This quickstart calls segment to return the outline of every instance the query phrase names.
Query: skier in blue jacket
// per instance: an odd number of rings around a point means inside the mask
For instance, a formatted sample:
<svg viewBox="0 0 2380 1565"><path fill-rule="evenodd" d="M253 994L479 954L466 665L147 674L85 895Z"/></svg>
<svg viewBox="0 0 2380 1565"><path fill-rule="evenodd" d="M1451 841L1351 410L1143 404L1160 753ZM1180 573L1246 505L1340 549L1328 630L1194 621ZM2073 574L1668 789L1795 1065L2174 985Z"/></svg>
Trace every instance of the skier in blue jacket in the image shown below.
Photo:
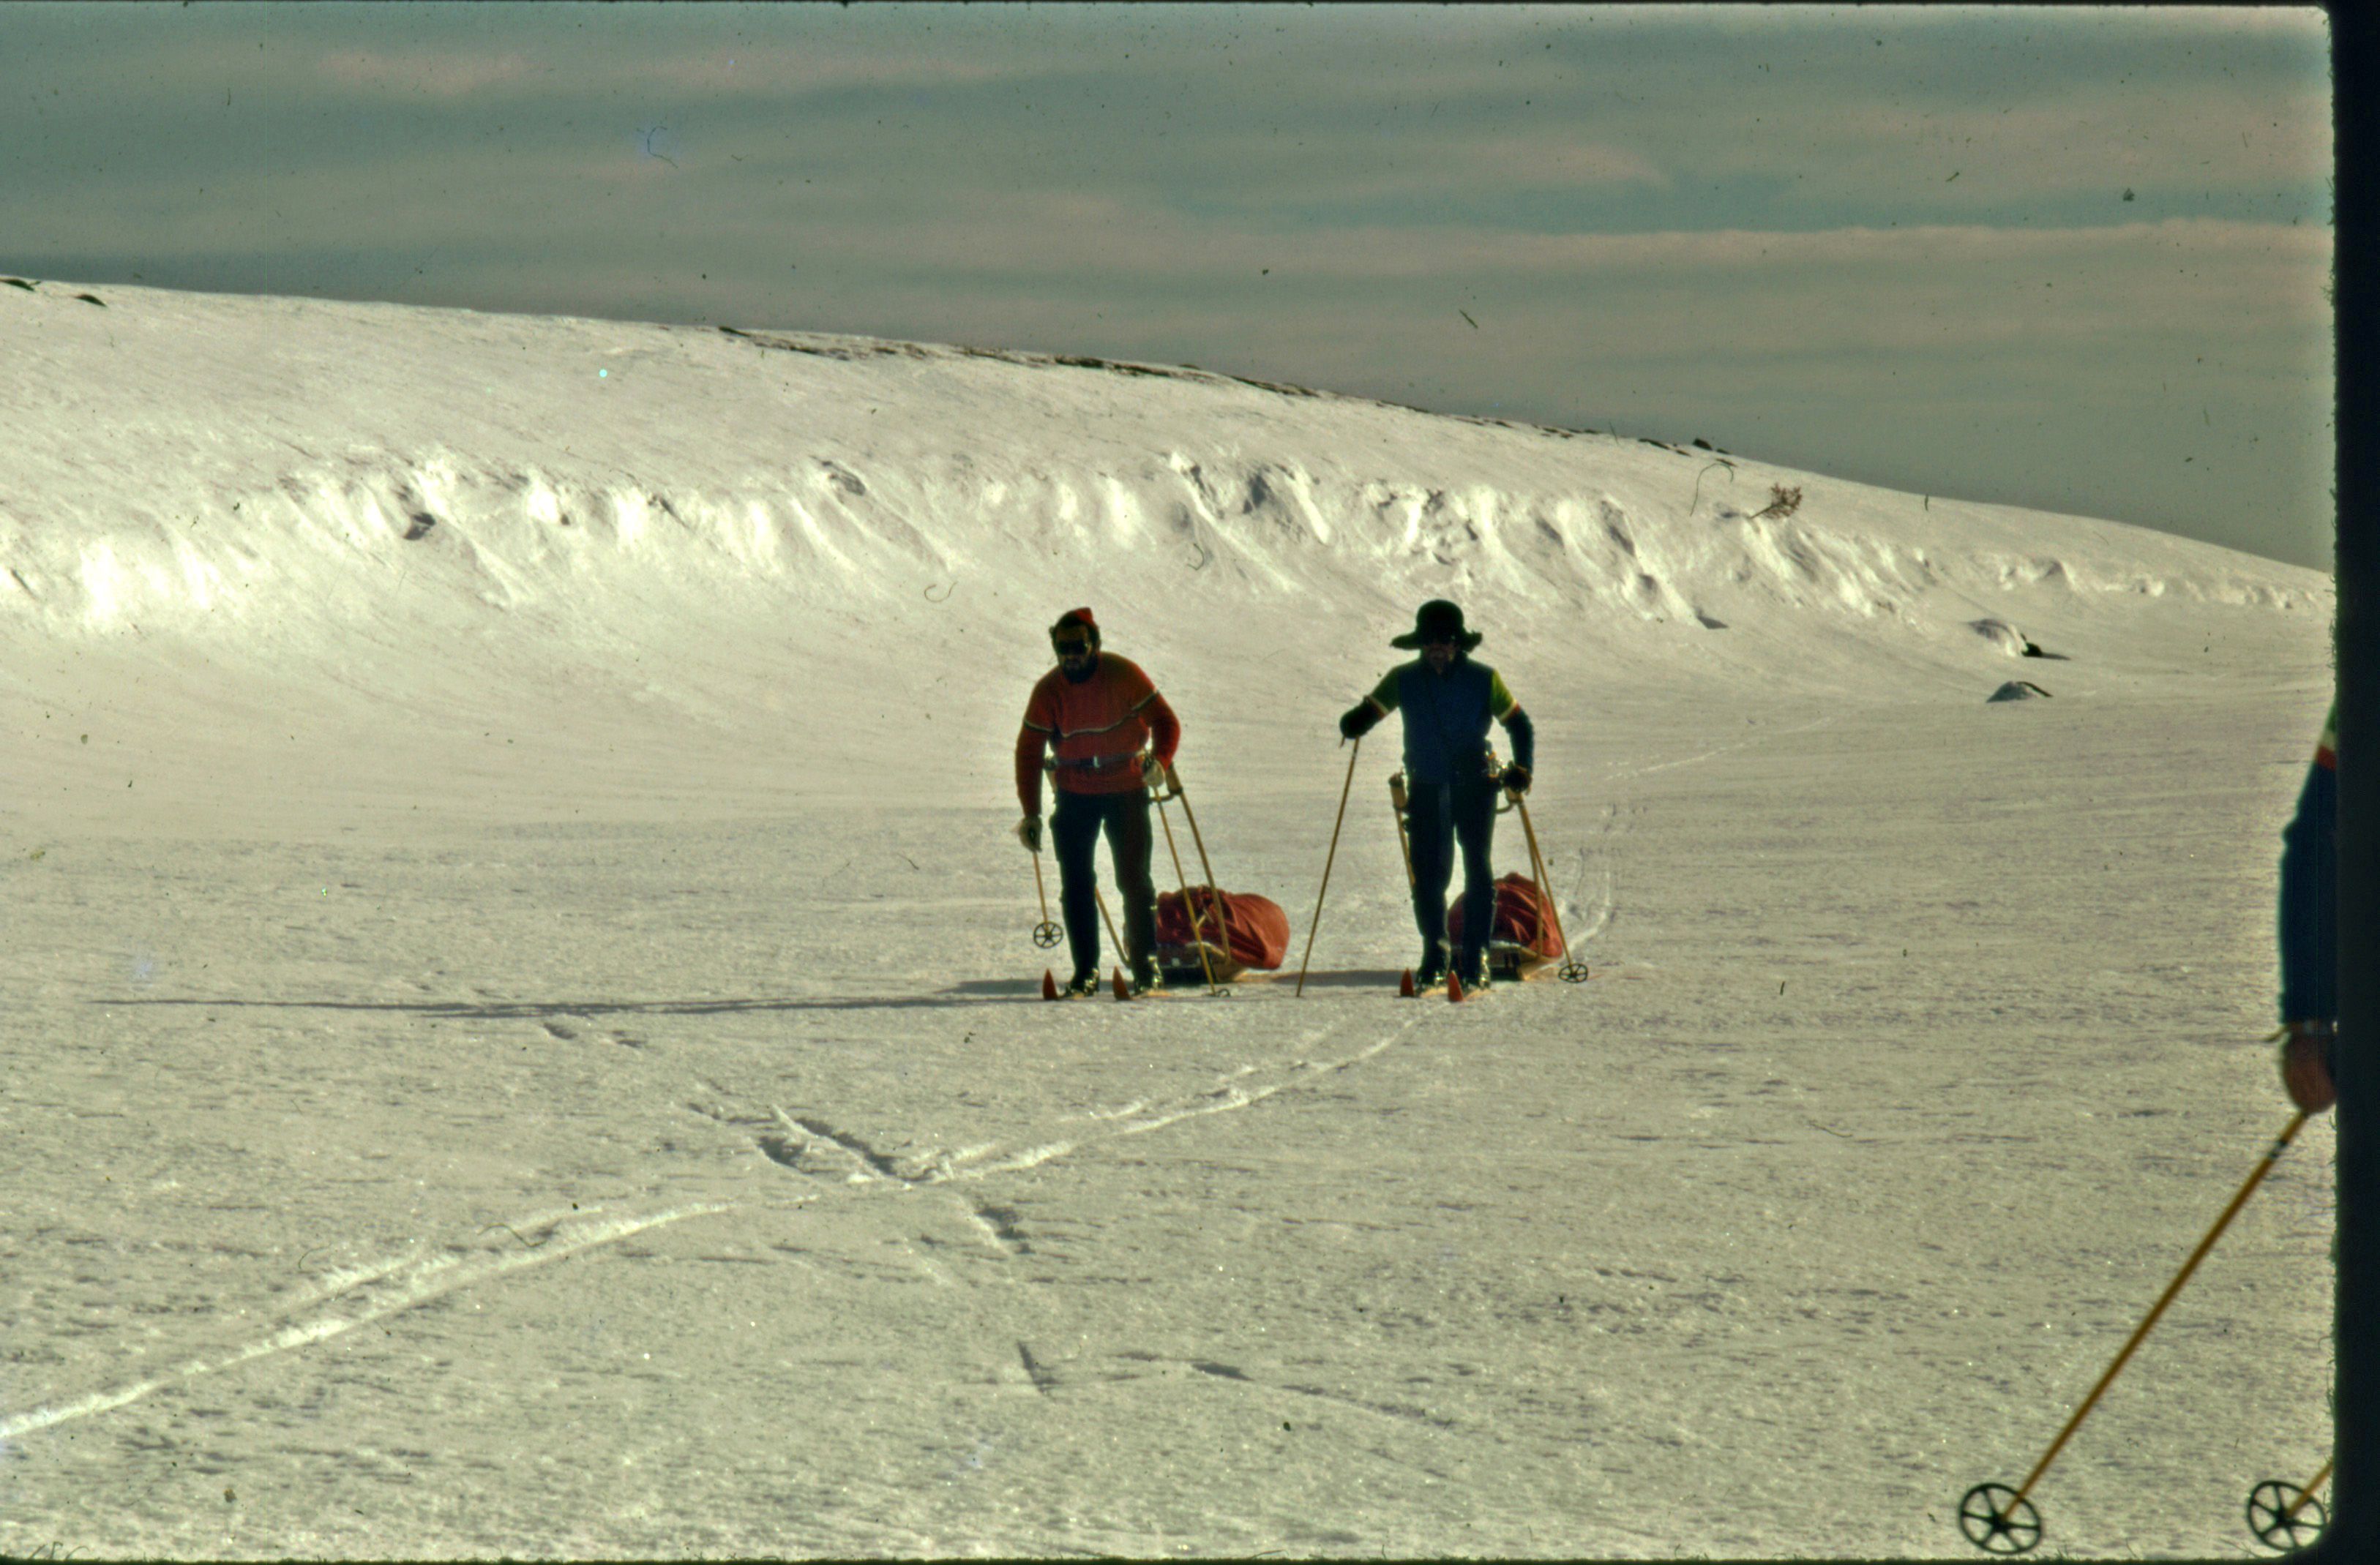
<svg viewBox="0 0 2380 1565"><path fill-rule="evenodd" d="M2291 821L2283 833L2284 849L2279 867L2278 940L2280 960L2281 1074L2293 1103L2310 1114L2324 1111L2335 1102L2337 987L2338 945L2336 915L2337 708L2334 701Z"/></svg>
<svg viewBox="0 0 2380 1565"><path fill-rule="evenodd" d="M1487 984L1485 955L1496 903L1490 852L1499 788L1524 794L1532 783L1534 728L1495 670L1468 657L1483 635L1466 629L1460 607L1441 599L1421 605L1412 633L1392 638L1393 647L1422 651L1422 657L1390 670L1371 693L1340 719L1342 736L1357 739L1393 710L1403 714L1403 748L1415 922L1425 943L1415 979L1426 987L1443 977L1451 964L1446 931L1446 895L1458 841L1462 849L1467 909L1462 948L1452 964L1466 989L1479 989ZM1501 722L1511 738L1514 760L1500 771L1491 769L1488 737L1490 721Z"/></svg>

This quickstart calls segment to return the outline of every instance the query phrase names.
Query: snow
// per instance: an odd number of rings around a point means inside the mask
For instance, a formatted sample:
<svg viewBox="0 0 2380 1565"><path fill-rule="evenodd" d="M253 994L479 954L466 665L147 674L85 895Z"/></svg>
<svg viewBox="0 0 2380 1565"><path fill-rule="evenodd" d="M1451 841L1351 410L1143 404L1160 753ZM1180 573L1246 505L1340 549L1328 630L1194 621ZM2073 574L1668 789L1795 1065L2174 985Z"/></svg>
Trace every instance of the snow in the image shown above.
<svg viewBox="0 0 2380 1565"><path fill-rule="evenodd" d="M8 972L0 1147L0 1553L243 1556L1972 1554L1953 1518L1969 1485L2021 1481L2289 1116L2270 1057L2274 861L2327 697L2331 586L2313 573L2129 527L1861 487L1740 454L1443 417L1203 372L783 331L729 332L44 282L0 291L0 576ZM2034 1492L2051 1551L2253 1557L2240 1505L2259 1479L2302 1483L2326 1458L2331 1128L2311 1123ZM1008 754L1052 618L1086 602L1184 719L1180 770L1220 879L1288 910L1293 971L1216 998L1044 1006ZM1303 998L1293 992L1349 758L1334 719L1390 666L1420 601L1458 600L1539 732L1532 819L1590 983L1502 986L1475 1005L1393 998L1415 947L1385 797L1394 724L1362 747ZM1992 704L2018 678L2056 698Z"/></svg>

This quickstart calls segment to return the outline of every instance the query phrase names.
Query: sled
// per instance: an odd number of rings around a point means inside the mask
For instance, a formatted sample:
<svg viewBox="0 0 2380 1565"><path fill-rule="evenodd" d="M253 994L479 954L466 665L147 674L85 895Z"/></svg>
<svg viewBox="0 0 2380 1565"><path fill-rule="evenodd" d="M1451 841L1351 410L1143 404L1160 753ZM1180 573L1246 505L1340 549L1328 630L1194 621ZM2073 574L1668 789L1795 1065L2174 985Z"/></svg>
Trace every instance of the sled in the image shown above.
<svg viewBox="0 0 2380 1565"><path fill-rule="evenodd" d="M1218 892L1209 886L1190 887L1199 915L1195 921L1182 894L1163 892L1157 896L1154 956L1169 985L1207 984L1210 962L1214 982L1226 983L1248 974L1278 969L1287 951L1288 927L1285 914L1271 900L1249 892Z"/></svg>
<svg viewBox="0 0 2380 1565"><path fill-rule="evenodd" d="M1519 810L1528 837L1531 863L1538 878L1509 873L1495 881L1495 906L1485 959L1490 978L1524 982L1553 964L1567 982L1582 982L1589 977L1586 964L1568 952L1551 894L1544 888L1545 869L1521 795L1512 792L1497 811ZM1388 785L1410 884L1414 878L1408 817L1409 796L1405 775L1401 770L1389 777ZM1463 898L1459 895L1446 912L1449 947L1460 949ZM1488 758L1490 771L1497 770L1492 751Z"/></svg>
<svg viewBox="0 0 2380 1565"><path fill-rule="evenodd" d="M1524 982L1561 959L1565 953L1564 942L1550 916L1550 900L1535 880L1512 872L1495 881L1494 920L1485 958L1492 978ZM1447 913L1450 946L1460 949L1465 898L1458 896Z"/></svg>
<svg viewBox="0 0 2380 1565"><path fill-rule="evenodd" d="M1511 942L1491 941L1486 955L1486 963L1491 977L1498 981L1526 981L1553 964L1556 959L1531 948Z"/></svg>
<svg viewBox="0 0 2380 1565"><path fill-rule="evenodd" d="M1157 965L1169 988L1204 987L1208 982L1209 964L1214 983L1230 984L1251 971L1247 964L1230 957L1211 943L1194 941L1177 944L1160 943L1154 952Z"/></svg>

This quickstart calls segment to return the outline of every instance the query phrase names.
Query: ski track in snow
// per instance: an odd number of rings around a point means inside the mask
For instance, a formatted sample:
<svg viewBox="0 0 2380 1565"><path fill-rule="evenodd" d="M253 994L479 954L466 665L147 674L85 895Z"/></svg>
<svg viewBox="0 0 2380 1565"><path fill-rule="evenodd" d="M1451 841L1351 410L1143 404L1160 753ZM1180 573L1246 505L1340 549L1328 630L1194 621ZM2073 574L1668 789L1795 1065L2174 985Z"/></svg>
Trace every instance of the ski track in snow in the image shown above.
<svg viewBox="0 0 2380 1565"><path fill-rule="evenodd" d="M698 1203L650 1213L566 1225L552 1218L522 1219L532 1229L543 1225L549 1231L530 1248L454 1248L425 1259L401 1258L325 1278L309 1305L327 1296L358 1293L357 1307L293 1324L221 1356L195 1359L160 1376L125 1387L0 1419L0 1440L124 1406L159 1389L231 1368L278 1352L311 1345L385 1316L416 1307L453 1290L525 1268L547 1264L670 1223L733 1209L731 1203ZM511 1231L520 1225L488 1224Z"/></svg>
<svg viewBox="0 0 2380 1565"><path fill-rule="evenodd" d="M1840 714L1832 714L1792 727L1764 732L1685 757L1637 766L1609 766L1604 769L1599 782L1606 784L1655 774L1707 761L1750 746L1828 728L1840 721Z"/></svg>
<svg viewBox="0 0 2380 1565"><path fill-rule="evenodd" d="M290 1325L222 1354L195 1358L152 1378L0 1418L0 1440L115 1410L168 1387L231 1369L273 1353L306 1347L479 1282L560 1260L679 1221L760 1206L807 1205L819 1197L807 1194L790 1201L707 1201L594 1220L601 1208L534 1214L482 1226L480 1237L500 1231L517 1244L454 1245L426 1257L418 1245L397 1256L329 1272L283 1312L307 1309L332 1300L348 1301L344 1307ZM1081 1151L1208 1115L1250 1107L1291 1087L1358 1066L1393 1047L1425 1014L1417 1009L1402 1022L1352 1054L1329 1060L1297 1059L1274 1069L1273 1079L1252 1086L1242 1082L1265 1067L1242 1066L1208 1091L1153 1105L1141 1101L1076 1116L1113 1127L1069 1139L1038 1141L1002 1157L1001 1143L972 1145L949 1153L936 1146L899 1161L813 1116L799 1116L771 1104L770 1118L733 1117L688 1104L706 1118L747 1128L770 1122L809 1151L824 1150L846 1168L843 1188L905 1192L978 1181L1037 1167ZM1012 1231L1014 1213L968 1201L965 1215L995 1252L1011 1257L1026 1248ZM1342 1022L1309 1033L1300 1044L1309 1049L1353 1025ZM763 1135L760 1149L773 1162L817 1179L771 1146Z"/></svg>
<svg viewBox="0 0 2380 1565"><path fill-rule="evenodd" d="M1390 1048L1423 1017L1420 1011L1347 1057L1324 1060L1301 1058L1273 1068L1273 1080L1244 1086L1244 1079L1266 1068L1247 1065L1221 1079L1211 1089L1153 1105L1139 1099L1117 1109L1089 1110L1075 1116L1110 1127L1092 1134L1036 1142L1001 1157L1002 1143L973 1145L953 1152L933 1146L897 1159L813 1115L796 1115L771 1104L770 1122L803 1144L803 1148L843 1166L844 1185L905 1191L970 1182L1029 1169L1115 1140L1160 1130L1190 1119L1249 1107L1290 1087L1361 1064ZM1309 1050L1351 1025L1343 1023L1316 1030L1300 1041ZM756 1117L729 1118L689 1104L705 1116L749 1128L760 1122ZM764 1146L771 1160L817 1178L818 1174ZM731 1096L714 1084L707 1084L723 1098Z"/></svg>

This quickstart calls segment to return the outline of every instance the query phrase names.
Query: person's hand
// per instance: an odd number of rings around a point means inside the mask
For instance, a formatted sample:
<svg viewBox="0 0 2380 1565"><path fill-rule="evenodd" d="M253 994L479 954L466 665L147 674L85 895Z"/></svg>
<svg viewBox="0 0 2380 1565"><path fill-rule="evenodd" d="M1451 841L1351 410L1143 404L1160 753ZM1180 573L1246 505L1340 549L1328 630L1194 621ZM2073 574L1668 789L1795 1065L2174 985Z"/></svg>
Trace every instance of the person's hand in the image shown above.
<svg viewBox="0 0 2380 1565"><path fill-rule="evenodd" d="M1152 753L1145 757L1141 774L1144 785L1155 794L1161 794L1176 788L1171 767Z"/></svg>
<svg viewBox="0 0 2380 1565"><path fill-rule="evenodd" d="M1517 763L1512 763L1505 767L1498 779L1504 789L1514 795L1524 795L1529 789L1532 780L1530 770Z"/></svg>
<svg viewBox="0 0 2380 1565"><path fill-rule="evenodd" d="M1038 855L1041 848L1043 821L1038 815L1027 815L1021 819L1016 829L1016 835L1028 851Z"/></svg>
<svg viewBox="0 0 2380 1565"><path fill-rule="evenodd" d="M2331 1033L2327 1024L2299 1021L2284 1024L2278 1062L2283 1084L2294 1105L2308 1114L2317 1114L2330 1109L2336 1101L2336 1089L2325 1060Z"/></svg>
<svg viewBox="0 0 2380 1565"><path fill-rule="evenodd" d="M1339 728L1343 739L1359 739L1379 722L1381 712L1367 699L1350 709L1340 720Z"/></svg>

